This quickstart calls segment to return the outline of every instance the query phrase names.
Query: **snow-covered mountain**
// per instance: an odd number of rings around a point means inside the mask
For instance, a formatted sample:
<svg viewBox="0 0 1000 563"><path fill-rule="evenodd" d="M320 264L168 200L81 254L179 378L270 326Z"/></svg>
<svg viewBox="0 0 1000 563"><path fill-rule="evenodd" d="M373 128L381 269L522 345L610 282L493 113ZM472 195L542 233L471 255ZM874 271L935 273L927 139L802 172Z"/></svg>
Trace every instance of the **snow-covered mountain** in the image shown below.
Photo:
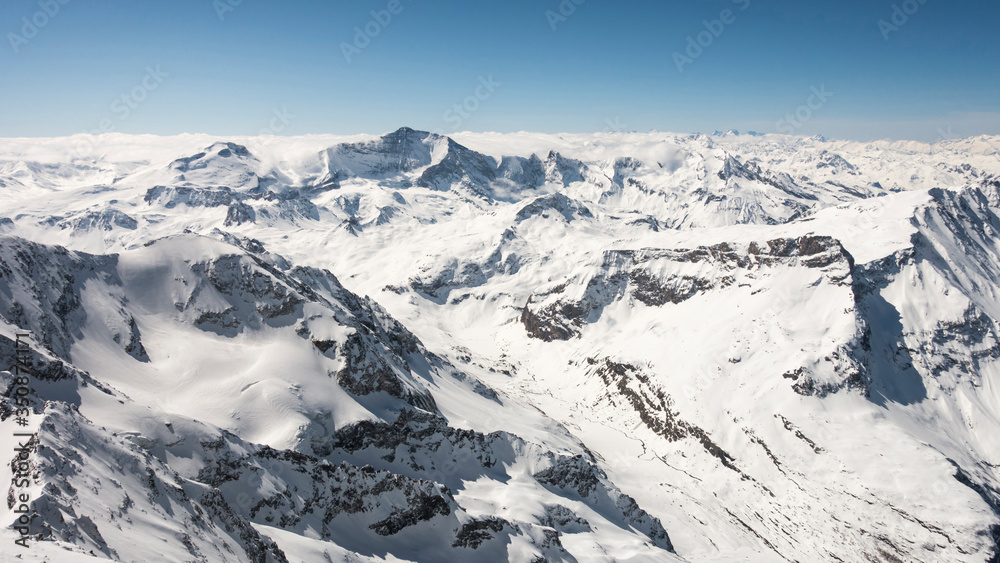
<svg viewBox="0 0 1000 563"><path fill-rule="evenodd" d="M0 444L10 457L0 475L9 486L0 554L25 560L216 561L1000 561L1000 138L864 143L760 134L438 135L405 128L381 137L228 138L124 136L0 140L0 369Z"/></svg>

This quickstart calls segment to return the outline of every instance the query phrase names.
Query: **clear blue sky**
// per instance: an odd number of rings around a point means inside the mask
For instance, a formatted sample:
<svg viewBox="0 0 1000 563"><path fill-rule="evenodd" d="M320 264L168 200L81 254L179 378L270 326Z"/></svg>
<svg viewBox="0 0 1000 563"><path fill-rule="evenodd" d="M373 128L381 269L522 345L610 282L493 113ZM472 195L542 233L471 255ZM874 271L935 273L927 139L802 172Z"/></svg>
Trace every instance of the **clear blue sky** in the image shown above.
<svg viewBox="0 0 1000 563"><path fill-rule="evenodd" d="M60 136L104 128L131 133L244 135L275 126L275 133L382 133L404 125L429 130L580 132L614 129L689 132L731 128L860 139L881 138L921 139L1000 132L1000 2L989 0L691 0L679 1L565 0L562 19L559 0L454 1L402 0L386 26L373 21L372 11L388 10L391 0L334 1L196 0L4 0L0 4L1 136ZM719 19L728 8L730 15L713 36L703 22ZM356 30L367 27L378 34L356 41ZM685 52L702 31L702 51ZM811 93L813 88L831 93L824 102ZM914 13L898 15L893 23L894 4ZM675 52L688 57L679 71ZM345 58L344 43L358 49ZM897 28L880 27L881 19Z"/></svg>

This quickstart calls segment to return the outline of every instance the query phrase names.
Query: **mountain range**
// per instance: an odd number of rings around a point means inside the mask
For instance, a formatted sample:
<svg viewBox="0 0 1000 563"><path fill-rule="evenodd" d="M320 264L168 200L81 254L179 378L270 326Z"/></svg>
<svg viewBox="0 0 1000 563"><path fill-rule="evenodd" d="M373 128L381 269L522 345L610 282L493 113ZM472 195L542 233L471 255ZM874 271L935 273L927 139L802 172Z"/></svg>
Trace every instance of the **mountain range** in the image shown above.
<svg viewBox="0 0 1000 563"><path fill-rule="evenodd" d="M1000 137L865 143L780 135L629 133L575 135L464 133L446 136L404 128L383 136L250 137L89 135L47 139L0 139L0 370L0 448L7 452L0 482L9 483L0 554L29 561L755 561L1000 561Z"/></svg>

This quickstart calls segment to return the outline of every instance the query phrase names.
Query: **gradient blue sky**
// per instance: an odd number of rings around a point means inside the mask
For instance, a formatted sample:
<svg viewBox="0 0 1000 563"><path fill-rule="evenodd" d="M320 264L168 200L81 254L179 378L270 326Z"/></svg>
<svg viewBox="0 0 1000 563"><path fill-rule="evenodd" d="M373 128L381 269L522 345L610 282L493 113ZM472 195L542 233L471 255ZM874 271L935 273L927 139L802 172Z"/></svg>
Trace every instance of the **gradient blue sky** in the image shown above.
<svg viewBox="0 0 1000 563"><path fill-rule="evenodd" d="M878 21L890 21L899 0L740 0L630 1L586 0L553 29L546 12L559 12L560 0L508 0L503 2L400 0L402 9L349 63L341 50L390 0L337 1L193 0L41 0L60 6L54 17L44 16L39 0L4 0L0 5L0 89L0 136L60 136L106 128L130 133L245 135L278 125L276 133L382 133L404 125L429 130L583 132L613 129L688 132L735 128L772 132L787 128L789 112L810 118L794 127L796 133L855 139L892 138L931 140L940 137L1000 133L1000 2L990 0L907 0L917 11L886 40ZM673 57L727 8L735 19L680 73ZM480 80L490 77L500 85L473 102ZM823 104L809 97L814 86L834 94ZM121 98L136 90L143 100L127 110ZM160 84L146 77L148 67L167 73ZM477 109L460 118L453 106L464 103ZM22 18L44 23L32 37ZM233 7L220 17L219 6ZM142 91L143 80L156 89ZM284 112L287 124L273 117Z"/></svg>

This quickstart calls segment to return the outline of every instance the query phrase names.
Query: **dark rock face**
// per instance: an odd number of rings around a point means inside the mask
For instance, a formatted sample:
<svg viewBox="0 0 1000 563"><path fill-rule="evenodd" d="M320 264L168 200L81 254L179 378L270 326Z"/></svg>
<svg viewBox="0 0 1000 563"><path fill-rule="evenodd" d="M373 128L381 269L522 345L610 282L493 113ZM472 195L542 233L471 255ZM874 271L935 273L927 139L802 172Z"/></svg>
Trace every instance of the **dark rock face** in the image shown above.
<svg viewBox="0 0 1000 563"><path fill-rule="evenodd" d="M358 463L371 462L380 469L418 479L430 479L451 486L462 487L465 482L488 478L501 482L509 479L505 467L513 463L518 453L538 447L505 432L486 434L449 427L445 419L429 413L418 411L403 411L394 423L362 422L340 430L330 439L313 440L311 449L319 455ZM638 507L632 499L613 486L591 456L571 456L543 452L549 466L533 475L538 482L555 490L570 491L589 505L609 509L625 522L646 534L660 547L670 549L669 539L659 522ZM474 548L502 533L511 534L510 523L494 518L467 524L457 532L455 546ZM553 506L540 523L570 532L590 529L589 524L564 506ZM548 542L552 548L562 551L556 534Z"/></svg>
<svg viewBox="0 0 1000 563"><path fill-rule="evenodd" d="M447 301L452 293L461 289L482 287L494 276L511 275L516 274L522 266L521 259L515 249L517 236L513 229L507 229L501 236L499 242L490 255L479 261L452 259L441 263L427 270L421 275L410 278L408 287L430 299L443 303ZM451 301L467 299L471 296L468 292Z"/></svg>
<svg viewBox="0 0 1000 563"><path fill-rule="evenodd" d="M756 161L749 161L745 163L741 163L737 158L727 155L722 168L718 174L719 179L728 181L734 178L739 178L758 182L773 186L785 192L791 186L780 184L775 177L768 173L764 172ZM802 193L795 193L789 195L800 195L806 199L816 200L814 195Z"/></svg>
<svg viewBox="0 0 1000 563"><path fill-rule="evenodd" d="M513 525L509 522L503 519L495 517L490 517L482 519L473 519L466 523L459 529L452 547L457 547L473 549L479 548L483 543L494 539L502 532L513 529Z"/></svg>
<svg viewBox="0 0 1000 563"><path fill-rule="evenodd" d="M666 224L665 226L661 221L653 217L648 216L630 221L627 224L631 226L644 226L654 232L659 232L668 228Z"/></svg>
<svg viewBox="0 0 1000 563"><path fill-rule="evenodd" d="M560 216L568 222L580 217L585 218L593 218L592 212L583 204L560 193L556 193L537 198L522 208L515 217L515 222L522 222L533 217L552 214Z"/></svg>
<svg viewBox="0 0 1000 563"><path fill-rule="evenodd" d="M446 499L439 495L430 495L425 493L412 499L404 510L397 511L385 519L370 526L379 536L388 536L393 535L408 527L424 521L428 521L437 516L447 516L451 514L451 508Z"/></svg>
<svg viewBox="0 0 1000 563"><path fill-rule="evenodd" d="M776 173L762 169L758 161L752 160L743 163L731 155L727 155L722 167L717 176L729 184L739 180L754 182L773 188L778 191L776 195L783 198L783 205L794 212L787 218L779 220L764 212L765 223L772 224L782 222L789 222L808 214L814 205L819 201L818 197L807 188L799 185L793 178L786 173ZM847 200L870 197L871 194L844 187L845 191L843 197ZM726 196L714 196L706 193L708 203L715 199L725 202Z"/></svg>
<svg viewBox="0 0 1000 563"><path fill-rule="evenodd" d="M0 422L16 415L18 408L29 408L34 415L40 415L44 413L49 397L58 397L63 403L75 408L79 405L80 390L90 388L110 397L122 398L118 392L93 378L89 373L55 356L49 351L43 348L32 337L20 343L21 353L18 357L16 342L0 334ZM31 392L26 397L16 394L16 386L12 384L14 371L31 376ZM27 398L27 405L21 404Z"/></svg>
<svg viewBox="0 0 1000 563"><path fill-rule="evenodd" d="M246 517L255 522L293 531L300 531L310 526L328 540L336 539L333 524L339 516L361 519L376 536L393 536L414 525L440 517L449 517L458 508L451 493L434 483L376 470L369 466L359 467L348 464L333 466L309 456L265 449L239 463L249 466L249 470L238 470L238 478L219 486L223 492L240 490L259 479L258 475L269 474L280 481L276 492L259 496L255 502L243 503ZM267 469L258 467L256 459L264 460ZM389 513L384 517L373 516L381 513ZM364 538L355 538L356 543Z"/></svg>
<svg viewBox="0 0 1000 563"><path fill-rule="evenodd" d="M228 432L207 436L192 446L185 445L194 435L167 444L142 436L108 437L70 406L55 402L46 403L40 433L27 444L34 480L47 486L31 505L38 517L31 523L33 540L58 540L87 546L116 559L116 545L104 539L99 521L76 511L84 495L124 496L117 509L112 508L111 523L130 524L129 512L139 511L146 516L159 516L185 531L174 538L197 560L235 559L266 563L288 562L280 547L254 530L253 522L301 534L309 528L322 538L359 551L379 538L395 536L425 522L437 520L457 533L448 545L425 545L430 552L448 546L453 541L474 548L489 538L459 533L462 528L454 517L458 507L450 492L442 485L385 471L343 463L336 465L302 453L247 444ZM198 474L182 476L170 469L165 460L172 455L175 460L192 454L197 451ZM86 463L106 464L109 459L115 479L86 471ZM357 521L372 533L368 536L344 536L346 520L352 521L345 529L353 530ZM213 548L229 554L208 552L205 542L217 538ZM0 396L0 413L9 410L8 398ZM508 535L521 532L513 525L503 531Z"/></svg>
<svg viewBox="0 0 1000 563"><path fill-rule="evenodd" d="M228 187L210 187L198 188L186 186L171 187L165 186L155 186L147 190L143 201L151 205L161 205L169 210L181 205L192 207L228 207L223 226L231 226L257 222L259 219L297 221L301 219L320 220L320 208L309 200L310 192L292 189L279 193L261 188L240 191L236 191ZM250 205L246 201L259 201L268 203L257 208Z"/></svg>
<svg viewBox="0 0 1000 563"><path fill-rule="evenodd" d="M416 478L430 476L447 485L461 486L463 478L473 480L482 475L489 475L499 480L507 479L502 462L512 463L514 459L514 446L524 444L519 438L505 433L484 434L450 427L445 419L427 412L404 410L393 423L375 422L361 422L338 431L331 438L313 439L311 446L313 451L322 456L345 455L350 459L371 460L389 470ZM427 451L436 452L433 456L426 456Z"/></svg>
<svg viewBox="0 0 1000 563"><path fill-rule="evenodd" d="M700 292L706 291L715 287L711 280L689 276L681 276L671 280L670 284L661 284L659 280L644 271L636 270L629 273L629 283L634 286L633 297L648 306L661 306L669 303L676 304L687 300ZM732 284L731 279L727 278L723 283L727 286Z"/></svg>
<svg viewBox="0 0 1000 563"><path fill-rule="evenodd" d="M1000 525L995 525L990 528L990 532L991 538L995 545L993 557L986 563L1000 563Z"/></svg>
<svg viewBox="0 0 1000 563"><path fill-rule="evenodd" d="M155 186L148 189L143 200L150 205L156 203L170 209L182 204L192 207L215 207L228 206L239 198L231 189L226 187L208 188Z"/></svg>
<svg viewBox="0 0 1000 563"><path fill-rule="evenodd" d="M210 516L216 521L230 534L235 534L242 542L246 554L252 563L267 563L271 561L278 563L288 563L288 559L282 550L273 542L263 537L225 501L222 495L216 488L205 493L200 499L199 504L204 507ZM189 549L195 557L201 555L193 547Z"/></svg>
<svg viewBox="0 0 1000 563"><path fill-rule="evenodd" d="M256 262L244 256L230 254L204 263L192 264L191 269L193 277L199 281L186 303L179 306L182 311L191 308L201 292L205 290L206 284L224 297L230 306L222 310L200 310L195 325L206 330L214 330L224 334L233 335L245 329L278 323L281 317L301 316L301 307L306 299L289 284Z"/></svg>
<svg viewBox="0 0 1000 563"><path fill-rule="evenodd" d="M585 176L588 170L587 166L580 161L566 157L555 151L550 151L544 163L546 174L546 179L548 182L557 183L567 186L575 182L581 182L585 180Z"/></svg>
<svg viewBox="0 0 1000 563"><path fill-rule="evenodd" d="M586 311L578 304L570 303L559 304L534 312L531 307L532 303L530 297L522 311L520 319L530 337L549 342L557 340L569 340L579 334L576 327L580 326L585 318Z"/></svg>
<svg viewBox="0 0 1000 563"><path fill-rule="evenodd" d="M534 474L535 480L553 489L570 491L589 502L601 506L607 506L622 516L625 522L647 535L654 545L673 553L674 549L667 533L658 519L648 514L637 505L633 498L625 494L610 484L604 471L597 466L593 459L582 455L574 456L554 456L550 466Z"/></svg>
<svg viewBox="0 0 1000 563"><path fill-rule="evenodd" d="M629 180L637 181L629 176L642 169L644 165L640 160L630 157L617 158L613 165L613 169L614 173L612 179L613 184L620 188L624 188Z"/></svg>
<svg viewBox="0 0 1000 563"><path fill-rule="evenodd" d="M497 170L496 164L492 159L448 139L448 146L446 155L442 161L426 169L416 183L420 186L440 190L450 190L456 185L461 186L482 197L490 198L490 186L496 179Z"/></svg>
<svg viewBox="0 0 1000 563"><path fill-rule="evenodd" d="M378 352L378 346L356 332L340 347L339 354L344 360L344 367L335 374L337 382L347 391L358 396L364 396L382 392L396 398L402 399L415 406L433 411L438 410L429 392L418 393L405 388L400 378L409 376L409 370L405 367L405 363L401 366L391 360L391 356Z"/></svg>
<svg viewBox="0 0 1000 563"><path fill-rule="evenodd" d="M864 376L864 372L854 363L846 371L846 377L840 383L818 383L808 371L801 368L791 373L784 374L783 377L794 381L792 388L798 395L823 398L846 389L856 390L867 396L870 392L868 381Z"/></svg>
<svg viewBox="0 0 1000 563"><path fill-rule="evenodd" d="M383 170L396 172L407 171L428 164L429 160L425 156L425 149L422 145L435 135L426 132L416 131L407 127L403 127L392 133L385 135L378 141L364 145L353 145L359 152L368 151L375 154L384 155L386 164Z"/></svg>
<svg viewBox="0 0 1000 563"><path fill-rule="evenodd" d="M533 475L540 483L571 490L575 492L581 497L585 498L591 496L601 485L599 470L591 463L584 459L582 455L560 459L550 467Z"/></svg>
<svg viewBox="0 0 1000 563"><path fill-rule="evenodd" d="M859 175L857 168L840 155L824 150L819 154L819 161L816 167L820 169L825 168L831 168L837 173L844 173L852 175Z"/></svg>
<svg viewBox="0 0 1000 563"><path fill-rule="evenodd" d="M253 208L244 202L238 202L230 205L228 209L226 218L224 222L224 226L229 226L240 225L246 223L254 223L256 219L256 214Z"/></svg>
<svg viewBox="0 0 1000 563"><path fill-rule="evenodd" d="M221 157L228 158L233 156L233 155L246 158L250 158L253 156L245 146L236 144L231 142L226 142L223 147L218 150L216 154ZM213 145L213 149L218 147L218 145Z"/></svg>
<svg viewBox="0 0 1000 563"><path fill-rule="evenodd" d="M0 313L15 326L34 332L38 341L59 357L68 357L72 343L77 339L88 318L82 302L84 289L90 284L107 288L112 300L118 303L118 309L106 312L105 324L110 335L129 355L144 362L147 358L135 320L128 311L118 275L116 256L97 256L69 251L61 247L49 247L13 237L0 237Z"/></svg>
<svg viewBox="0 0 1000 563"><path fill-rule="evenodd" d="M721 464L727 468L742 474L741 470L734 464L735 458L717 445L703 429L680 419L678 413L674 412L671 399L663 390L654 384L650 376L637 367L629 364L619 363L607 358L601 361L591 358L587 362L594 367L594 373L599 376L611 393L625 400L639 416L645 426L672 442L688 438L695 438L709 454L718 459Z"/></svg>
<svg viewBox="0 0 1000 563"><path fill-rule="evenodd" d="M270 540L260 535L217 490L193 483L179 476L158 458L118 437L105 434L71 406L58 402L48 402L41 414L44 418L38 433L32 440L30 458L34 483L46 485L30 505L35 516L30 524L33 541L58 540L90 549L112 559L119 559L117 548L126 547L108 540L118 527L106 521L129 524L133 513L163 518L171 532L178 532L173 538L195 561L231 558L262 563L288 563L284 553ZM110 499L120 498L107 504L110 515L80 514L77 507L101 494ZM93 465L114 468L116 478L95 474ZM123 489L133 492L144 491L142 496L129 496Z"/></svg>
<svg viewBox="0 0 1000 563"><path fill-rule="evenodd" d="M619 299L630 298L652 307L677 304L714 290L732 286L740 274L765 267L776 268L801 266L822 271L828 282L838 285L850 285L853 259L837 240L828 237L805 236L795 239L776 239L763 244L753 243L743 247L724 243L690 250L631 250L606 252L597 274L588 281L583 298L579 300L546 298L541 305L532 306L534 299L530 299L522 312L521 321L530 336L546 341L565 340L575 337L586 323L597 319L605 306ZM683 264L709 264L713 273L699 276L673 273ZM663 262L673 262L677 267L664 270Z"/></svg>
<svg viewBox="0 0 1000 563"><path fill-rule="evenodd" d="M775 415L775 417L781 420L783 425L786 430L792 433L799 439L808 445L816 454L820 454L824 452L823 448L819 447L813 440L809 438L790 421L782 415Z"/></svg>
<svg viewBox="0 0 1000 563"><path fill-rule="evenodd" d="M272 202L270 206L261 208L260 215L273 219L283 219L293 221L300 218L315 220L320 220L320 212L319 207L309 200L306 194L294 190L280 194L270 191L263 193L260 198L268 202Z"/></svg>
<svg viewBox="0 0 1000 563"><path fill-rule="evenodd" d="M822 269L843 261L849 268L853 268L854 262L850 255L837 240L831 237L807 235L796 239L778 239L766 242L767 248L754 242L750 244L747 251L764 264L776 263L782 258L801 258L801 264L808 268Z"/></svg>
<svg viewBox="0 0 1000 563"><path fill-rule="evenodd" d="M399 208L392 206L387 206L378 209L378 213L376 217L366 224L366 226L380 226L389 224L396 215L400 212Z"/></svg>
<svg viewBox="0 0 1000 563"><path fill-rule="evenodd" d="M590 523L586 520L578 516L569 509L561 505L547 505L543 515L539 516L539 523L552 528L560 532L569 533L573 533L588 532L592 530Z"/></svg>
<svg viewBox="0 0 1000 563"><path fill-rule="evenodd" d="M60 223L61 228L84 232L97 230L106 232L116 229L134 230L138 228L138 221L129 215L115 209L108 208L98 211L89 211L74 218Z"/></svg>
<svg viewBox="0 0 1000 563"><path fill-rule="evenodd" d="M360 176L370 176L393 175L417 169L431 164L431 157L428 143L441 139L436 135L404 127L377 140L364 143L341 144L326 151L326 158L330 165L328 177L340 180Z"/></svg>
<svg viewBox="0 0 1000 563"><path fill-rule="evenodd" d="M415 182L417 186L442 191L452 190L472 196L476 200L493 201L493 184L506 173L517 177L516 165L512 163L501 170L493 158L469 149L449 138L404 127L377 140L365 143L342 144L327 150L324 155L328 168L325 178L330 182L356 177L360 177L401 181L403 187L411 187L411 180L400 175L426 167ZM445 153L442 159L435 163L432 158L432 149L443 144Z"/></svg>
<svg viewBox="0 0 1000 563"><path fill-rule="evenodd" d="M951 322L942 322L938 324L930 338L931 346L927 346L927 352L936 359L931 366L931 373L936 377L945 372L955 370L971 377L975 374L981 373L981 364L986 361L1000 358L1000 337L996 321L975 305L970 305L963 314L962 319Z"/></svg>
<svg viewBox="0 0 1000 563"><path fill-rule="evenodd" d="M207 152L201 152L187 157L182 157L177 159L171 163L170 167L181 172L185 172L190 170L199 164L203 164L202 160L207 156Z"/></svg>
<svg viewBox="0 0 1000 563"><path fill-rule="evenodd" d="M525 189L535 189L545 184L546 178L545 165L536 154L528 158L520 157L503 157L497 171L497 177L505 179Z"/></svg>
<svg viewBox="0 0 1000 563"><path fill-rule="evenodd" d="M403 411L394 423L364 421L338 431L329 441L313 440L312 450L322 457L243 444L235 436L224 434L214 440L202 440L198 455L205 462L196 479L215 487L248 520L296 532L309 528L349 549L364 538L346 538L335 530L340 517L362 523L377 536L392 537L420 523L436 519L452 526L455 534L450 546L476 550L493 541L524 533L527 525L489 516L471 519L459 525L454 516L459 507L443 482L460 484L486 476L501 481L508 479L502 465L514 462L516 449L536 448L507 433L484 434L449 427L444 418L421 411ZM591 457L545 454L551 463L534 477L551 489L569 491L597 509L618 515L622 522L646 534L655 545L670 550L670 541L660 523L614 487ZM549 506L540 523L556 529L538 531L531 536L537 548L566 556L557 530L573 533L590 530L590 524L562 505ZM237 494L267 481L269 494L250 496ZM335 467L325 459L348 459ZM353 463L371 459L378 467Z"/></svg>
<svg viewBox="0 0 1000 563"><path fill-rule="evenodd" d="M481 285L486 282L487 276L480 264L472 262L461 263L457 260L452 260L428 279L422 278L415 278L410 281L411 288L429 297L436 299L443 299L454 289L464 287L473 287Z"/></svg>

